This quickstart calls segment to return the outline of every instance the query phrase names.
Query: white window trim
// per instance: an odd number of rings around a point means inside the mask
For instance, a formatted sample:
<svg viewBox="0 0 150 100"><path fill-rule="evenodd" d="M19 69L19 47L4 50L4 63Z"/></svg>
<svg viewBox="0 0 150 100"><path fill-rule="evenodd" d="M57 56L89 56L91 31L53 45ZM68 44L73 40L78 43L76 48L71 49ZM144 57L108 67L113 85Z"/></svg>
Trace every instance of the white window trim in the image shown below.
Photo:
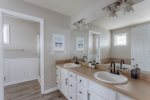
<svg viewBox="0 0 150 100"><path fill-rule="evenodd" d="M122 33L118 34L115 34L114 37L114 46L127 46L127 33ZM126 37L126 41L125 39L126 43L124 44L117 44L117 36L122 36L120 35L125 35Z"/></svg>

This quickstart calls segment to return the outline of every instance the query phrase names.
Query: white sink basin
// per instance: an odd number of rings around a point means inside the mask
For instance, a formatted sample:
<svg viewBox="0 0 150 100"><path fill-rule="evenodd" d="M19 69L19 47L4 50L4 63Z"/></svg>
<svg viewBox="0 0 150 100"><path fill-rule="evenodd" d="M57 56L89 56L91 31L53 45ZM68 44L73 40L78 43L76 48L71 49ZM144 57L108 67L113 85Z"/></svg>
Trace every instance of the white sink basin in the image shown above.
<svg viewBox="0 0 150 100"><path fill-rule="evenodd" d="M94 75L94 76L96 79L106 83L115 84L122 84L128 82L128 78L126 76L122 75L117 75L104 71L99 71L101 72L96 72Z"/></svg>
<svg viewBox="0 0 150 100"><path fill-rule="evenodd" d="M74 67L72 68L76 67L80 67L80 64L70 63L66 63L68 64L64 64L64 67Z"/></svg>

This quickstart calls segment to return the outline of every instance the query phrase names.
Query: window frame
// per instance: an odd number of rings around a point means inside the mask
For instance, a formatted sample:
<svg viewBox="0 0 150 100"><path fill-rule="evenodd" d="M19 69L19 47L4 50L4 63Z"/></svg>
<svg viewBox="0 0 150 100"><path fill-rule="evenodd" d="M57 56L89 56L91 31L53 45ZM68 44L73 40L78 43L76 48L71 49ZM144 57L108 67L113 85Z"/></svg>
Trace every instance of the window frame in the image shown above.
<svg viewBox="0 0 150 100"><path fill-rule="evenodd" d="M114 38L114 46L127 46L127 33L121 33L119 34L115 34L113 38ZM117 39L118 36L125 36L125 43L116 43L118 42Z"/></svg>

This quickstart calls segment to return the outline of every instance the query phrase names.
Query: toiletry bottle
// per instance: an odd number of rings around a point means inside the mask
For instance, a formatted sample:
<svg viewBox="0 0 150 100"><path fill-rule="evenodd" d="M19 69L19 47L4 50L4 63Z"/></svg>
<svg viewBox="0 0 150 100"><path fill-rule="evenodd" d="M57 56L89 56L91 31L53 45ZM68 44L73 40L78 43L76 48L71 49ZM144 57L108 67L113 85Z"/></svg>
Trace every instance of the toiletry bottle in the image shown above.
<svg viewBox="0 0 150 100"><path fill-rule="evenodd" d="M95 69L96 67L95 63L93 61L92 66L92 68Z"/></svg>
<svg viewBox="0 0 150 100"><path fill-rule="evenodd" d="M139 69L138 64L137 64L135 65L134 66L134 67L131 71L131 78L135 79L139 79L140 71L140 67Z"/></svg>
<svg viewBox="0 0 150 100"><path fill-rule="evenodd" d="M90 61L88 65L91 69L92 66L92 62Z"/></svg>

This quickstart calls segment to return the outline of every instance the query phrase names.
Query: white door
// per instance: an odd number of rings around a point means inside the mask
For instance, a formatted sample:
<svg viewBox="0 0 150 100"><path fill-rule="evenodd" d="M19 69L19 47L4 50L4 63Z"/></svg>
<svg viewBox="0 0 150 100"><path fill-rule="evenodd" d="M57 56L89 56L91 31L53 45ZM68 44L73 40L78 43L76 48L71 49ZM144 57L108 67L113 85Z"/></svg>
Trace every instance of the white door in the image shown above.
<svg viewBox="0 0 150 100"><path fill-rule="evenodd" d="M146 71L150 71L150 65L149 67L150 63L150 33L149 29L150 27L147 23L147 25L138 26L138 27L132 29L131 42L131 61L132 65L138 64L141 69L141 70Z"/></svg>
<svg viewBox="0 0 150 100"><path fill-rule="evenodd" d="M88 95L88 100L105 100L103 98L96 94L92 92L89 92Z"/></svg>
<svg viewBox="0 0 150 100"><path fill-rule="evenodd" d="M3 37L2 33L3 35L2 26L2 14L0 11L0 100L4 100L4 89L3 82L4 84L3 80L4 82L3 68L3 38L1 37Z"/></svg>

